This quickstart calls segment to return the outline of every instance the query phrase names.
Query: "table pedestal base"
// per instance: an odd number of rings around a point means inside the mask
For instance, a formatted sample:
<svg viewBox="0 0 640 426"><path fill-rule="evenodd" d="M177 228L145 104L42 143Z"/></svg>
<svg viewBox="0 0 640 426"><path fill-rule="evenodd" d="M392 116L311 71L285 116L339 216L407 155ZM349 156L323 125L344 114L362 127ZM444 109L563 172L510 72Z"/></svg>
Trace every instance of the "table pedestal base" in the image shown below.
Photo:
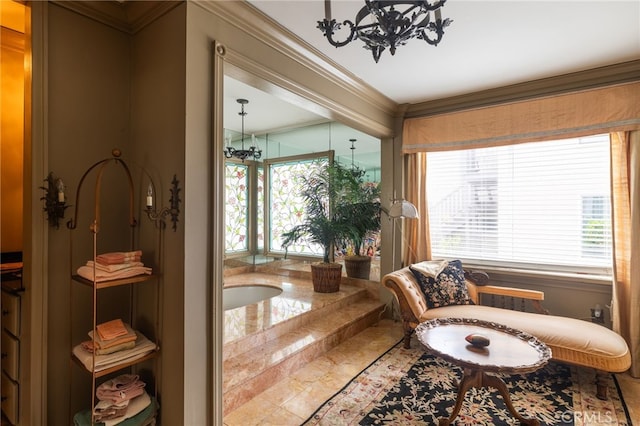
<svg viewBox="0 0 640 426"><path fill-rule="evenodd" d="M447 426L451 424L457 416L462 406L466 392L471 388L476 387L492 387L498 390L502 396L509 410L513 416L521 422L521 424L539 426L539 421L534 418L525 418L516 411L511 401L507 387L503 380L496 376L488 375L481 370L473 369L465 369L464 375L458 387L458 393L455 406L449 418L443 418L439 420L439 426Z"/></svg>

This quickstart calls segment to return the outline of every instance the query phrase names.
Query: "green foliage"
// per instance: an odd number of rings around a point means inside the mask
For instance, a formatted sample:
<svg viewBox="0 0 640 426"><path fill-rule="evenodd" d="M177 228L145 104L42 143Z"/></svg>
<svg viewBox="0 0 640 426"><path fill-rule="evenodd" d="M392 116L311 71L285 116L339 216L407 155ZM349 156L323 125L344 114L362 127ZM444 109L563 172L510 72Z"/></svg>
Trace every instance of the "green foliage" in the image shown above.
<svg viewBox="0 0 640 426"><path fill-rule="evenodd" d="M355 254L360 254L363 247L364 240L369 232L378 231L380 228L380 189L378 184L366 183L362 177L364 173L358 170L349 171L354 178L349 187L349 195L341 200L344 204L337 206L344 218L352 224L351 231L344 243L352 243Z"/></svg>
<svg viewBox="0 0 640 426"><path fill-rule="evenodd" d="M365 185L363 180L361 171L347 168L336 162L332 164L321 164L309 175L299 176L303 183L302 195L305 205L305 217L303 222L282 234L284 249L306 237L311 242L319 244L323 247L323 262L329 263L334 261L334 249L336 245L342 245L349 241L358 247L362 247L362 242L367 232L380 228L380 214L379 191L377 185Z"/></svg>

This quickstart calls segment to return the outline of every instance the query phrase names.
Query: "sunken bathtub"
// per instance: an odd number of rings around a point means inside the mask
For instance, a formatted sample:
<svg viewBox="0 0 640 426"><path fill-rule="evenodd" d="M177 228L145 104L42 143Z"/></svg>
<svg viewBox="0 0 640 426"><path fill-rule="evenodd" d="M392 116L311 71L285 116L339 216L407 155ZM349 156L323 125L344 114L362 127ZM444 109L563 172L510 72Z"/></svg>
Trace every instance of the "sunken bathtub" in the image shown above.
<svg viewBox="0 0 640 426"><path fill-rule="evenodd" d="M223 288L223 307L225 311L252 304L280 295L282 293L282 289L275 286L259 284L253 285L236 285Z"/></svg>

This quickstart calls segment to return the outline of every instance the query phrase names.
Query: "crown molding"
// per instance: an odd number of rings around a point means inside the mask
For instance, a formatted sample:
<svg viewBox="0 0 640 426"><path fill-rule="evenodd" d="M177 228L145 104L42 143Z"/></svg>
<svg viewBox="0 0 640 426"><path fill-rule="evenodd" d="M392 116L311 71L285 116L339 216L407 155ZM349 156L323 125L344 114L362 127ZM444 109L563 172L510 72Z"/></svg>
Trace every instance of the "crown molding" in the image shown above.
<svg viewBox="0 0 640 426"><path fill-rule="evenodd" d="M550 96L631 82L640 80L640 59L607 66L511 85L467 94L408 105L404 118L423 117L451 112L525 100L540 97Z"/></svg>
<svg viewBox="0 0 640 426"><path fill-rule="evenodd" d="M393 101L324 55L318 50L298 37L275 21L247 2L206 0L197 2L199 6L213 13L233 26L254 37L275 50L307 68L311 69L352 96L374 107L390 117L394 117L398 105Z"/></svg>
<svg viewBox="0 0 640 426"><path fill-rule="evenodd" d="M163 1L159 0L143 1L129 1L123 0L115 1L101 1L53 0L52 3L92 19L123 32L130 34L135 34L156 19L183 2L184 1Z"/></svg>

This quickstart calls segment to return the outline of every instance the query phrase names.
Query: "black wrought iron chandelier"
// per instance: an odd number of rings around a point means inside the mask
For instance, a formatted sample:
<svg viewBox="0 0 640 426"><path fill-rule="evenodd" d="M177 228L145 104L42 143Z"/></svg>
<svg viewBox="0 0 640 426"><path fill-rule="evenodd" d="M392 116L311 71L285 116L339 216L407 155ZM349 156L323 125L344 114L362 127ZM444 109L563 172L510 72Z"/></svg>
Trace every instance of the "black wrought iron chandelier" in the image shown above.
<svg viewBox="0 0 640 426"><path fill-rule="evenodd" d="M442 20L441 15L441 8L447 0L438 0L434 2L427 0L403 1L365 0L365 5L357 14L354 22L345 19L341 24L331 17L331 0L325 0L325 19L318 22L318 28L322 31L330 44L336 47L342 47L354 40L359 39L365 43L364 49L370 49L377 64L383 51L388 48L393 56L397 47L406 44L409 40L414 38L421 39L434 46L440 42L444 33L444 28L454 22L448 18ZM336 41L334 37L335 31L341 29L342 25L348 26L348 35L344 41Z"/></svg>
<svg viewBox="0 0 640 426"><path fill-rule="evenodd" d="M247 113L245 110L245 106L249 101L245 99L237 99L237 101L241 106L241 110L238 114L240 115L242 120L241 143L241 149L235 149L229 145L225 147L224 152L225 157L230 158L234 157L239 159L243 161L251 156L255 160L260 159L262 154L262 150L253 145L249 149L245 149L244 144L244 120Z"/></svg>

